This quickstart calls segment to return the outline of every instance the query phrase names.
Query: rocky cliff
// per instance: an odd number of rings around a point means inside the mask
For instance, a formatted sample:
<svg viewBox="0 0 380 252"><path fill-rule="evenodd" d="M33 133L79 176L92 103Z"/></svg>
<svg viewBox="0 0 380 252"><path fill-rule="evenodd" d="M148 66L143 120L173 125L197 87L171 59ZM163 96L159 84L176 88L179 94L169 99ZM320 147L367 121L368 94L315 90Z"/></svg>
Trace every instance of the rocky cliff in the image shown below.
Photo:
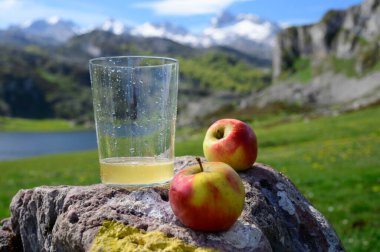
<svg viewBox="0 0 380 252"><path fill-rule="evenodd" d="M356 109L378 103L380 99L380 0L366 0L359 5L353 6L345 10L332 10L326 13L320 21L314 24L287 28L278 35L273 55L273 85L259 92L252 93L251 97L247 99L246 104L261 107L278 102L311 108L324 113L334 113Z"/></svg>
<svg viewBox="0 0 380 252"><path fill-rule="evenodd" d="M380 59L380 53L379 49L380 43L380 0L366 0L362 4L354 6L346 10L332 10L326 13L322 19L317 23L298 27L291 27L283 31L278 35L273 56L273 74L274 78L285 77L297 71L301 68L310 67L312 76L333 69L338 70L342 70L352 75L362 75L376 66Z"/></svg>

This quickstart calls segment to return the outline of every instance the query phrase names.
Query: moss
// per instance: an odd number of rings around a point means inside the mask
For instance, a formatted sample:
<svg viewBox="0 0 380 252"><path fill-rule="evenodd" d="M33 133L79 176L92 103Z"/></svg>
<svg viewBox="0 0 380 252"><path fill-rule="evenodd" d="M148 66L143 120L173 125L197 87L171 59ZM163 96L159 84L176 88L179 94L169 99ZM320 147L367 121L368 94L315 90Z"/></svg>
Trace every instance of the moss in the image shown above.
<svg viewBox="0 0 380 252"><path fill-rule="evenodd" d="M48 53L40 47L36 45L29 45L24 48L24 51L31 54L36 55L44 56L44 57L48 56Z"/></svg>
<svg viewBox="0 0 380 252"><path fill-rule="evenodd" d="M228 90L242 93L246 93L260 88L265 84L268 74L261 70L251 66L241 60L236 56L232 56L225 53L220 53L210 52L190 59L180 58L180 74L182 81L190 83L195 83L197 88L201 90Z"/></svg>
<svg viewBox="0 0 380 252"><path fill-rule="evenodd" d="M310 59L306 57L301 57L297 59L295 63L295 78L300 81L302 82L306 82L312 79L312 71L310 61Z"/></svg>
<svg viewBox="0 0 380 252"><path fill-rule="evenodd" d="M170 238L160 232L156 231L146 232L133 227L129 226L113 221L105 221L96 236L90 251L94 252L105 251L184 251L189 252L193 251L197 252L218 251L210 248L197 248L184 242L177 238Z"/></svg>
<svg viewBox="0 0 380 252"><path fill-rule="evenodd" d="M356 71L355 70L355 59L342 59L334 56L330 58L330 63L334 72L344 74L349 77L354 77L358 75Z"/></svg>
<svg viewBox="0 0 380 252"><path fill-rule="evenodd" d="M378 61L369 72L375 72L380 71L380 61Z"/></svg>
<svg viewBox="0 0 380 252"><path fill-rule="evenodd" d="M290 66L287 69L287 71L283 71L279 77L277 78L280 80L290 79L298 81L305 83L311 80L313 76L313 70L311 66L310 59L311 58L306 57L302 56L304 57L299 57L294 59L294 63Z"/></svg>
<svg viewBox="0 0 380 252"><path fill-rule="evenodd" d="M360 46L368 46L370 43L367 39L361 36L358 37L358 42Z"/></svg>
<svg viewBox="0 0 380 252"><path fill-rule="evenodd" d="M376 43L372 43L361 47L359 52L358 55L358 61L361 66L362 71L364 74L372 71L380 60L380 54L379 47Z"/></svg>

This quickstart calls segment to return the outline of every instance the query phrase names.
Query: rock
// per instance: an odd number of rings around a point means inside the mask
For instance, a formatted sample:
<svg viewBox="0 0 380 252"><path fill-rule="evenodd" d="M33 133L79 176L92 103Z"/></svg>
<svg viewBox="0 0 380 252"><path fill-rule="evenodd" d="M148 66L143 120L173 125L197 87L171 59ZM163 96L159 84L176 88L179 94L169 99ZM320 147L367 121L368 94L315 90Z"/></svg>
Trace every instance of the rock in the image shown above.
<svg viewBox="0 0 380 252"><path fill-rule="evenodd" d="M5 219L0 222L0 252L5 252L22 251L21 241L18 239L21 237L16 236L14 232L12 230L10 220L9 218Z"/></svg>
<svg viewBox="0 0 380 252"><path fill-rule="evenodd" d="M149 250L145 236L167 238L167 241L157 241L153 248L169 249L178 246L210 248L225 251L343 251L342 244L331 226L321 214L305 199L288 178L268 166L256 163L253 168L241 173L246 192L245 208L241 216L231 229L225 232L217 233L196 232L183 226L173 214L168 201L168 189L164 187L149 187L135 190L109 187L103 185L39 187L32 189L20 190L13 199L11 205L11 225L7 219L0 233L0 249L7 248L15 250L22 246L25 251L87 251L92 249L96 251L109 251L99 246L102 240L117 239L125 246L130 241L140 249ZM194 157L177 157L175 167L176 171L196 162ZM206 251L201 249L196 251Z"/></svg>
<svg viewBox="0 0 380 252"><path fill-rule="evenodd" d="M314 108L319 113L330 113L334 111L345 112L365 107L380 101L380 82L378 81L380 77L380 72L371 73L361 78L350 78L344 75L330 72L326 72L313 79L306 83L294 82L293 80L285 81L278 85L272 85L258 93L254 93L248 98L245 101L248 106L255 106L260 108L268 106L274 103L281 103L288 105L302 106L304 108Z"/></svg>

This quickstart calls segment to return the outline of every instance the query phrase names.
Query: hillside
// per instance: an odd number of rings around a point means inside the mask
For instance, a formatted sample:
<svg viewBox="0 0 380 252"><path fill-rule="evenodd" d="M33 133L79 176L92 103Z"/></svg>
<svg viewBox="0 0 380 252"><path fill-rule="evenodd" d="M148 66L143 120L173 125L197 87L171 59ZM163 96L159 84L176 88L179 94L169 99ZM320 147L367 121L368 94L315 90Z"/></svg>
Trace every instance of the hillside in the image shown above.
<svg viewBox="0 0 380 252"><path fill-rule="evenodd" d="M62 118L72 120L78 123L87 123L92 122L92 105L90 85L88 70L88 60L94 57L112 55L160 55L178 58L180 62L179 114L180 124L196 123L194 112L198 119L218 109L226 104L236 104L236 98L246 95L253 90L261 88L268 83L268 73L260 70L263 66L267 66L269 62L246 55L232 49L220 47L215 47L208 49L197 49L165 39L155 38L138 38L130 36L120 36L106 31L93 31L93 32L74 37L60 46L50 46L36 45L0 46L2 53L0 61L0 115L15 117L38 118ZM194 110L194 106L200 104L212 104L206 109Z"/></svg>
<svg viewBox="0 0 380 252"><path fill-rule="evenodd" d="M76 120L84 120L90 116L92 107L88 76L81 67L74 64L67 64L61 61L59 64L50 57L47 52L36 46L28 46L22 49L12 48L2 46L0 49L2 53L0 60L0 115L29 118L66 118L64 119L76 118Z"/></svg>

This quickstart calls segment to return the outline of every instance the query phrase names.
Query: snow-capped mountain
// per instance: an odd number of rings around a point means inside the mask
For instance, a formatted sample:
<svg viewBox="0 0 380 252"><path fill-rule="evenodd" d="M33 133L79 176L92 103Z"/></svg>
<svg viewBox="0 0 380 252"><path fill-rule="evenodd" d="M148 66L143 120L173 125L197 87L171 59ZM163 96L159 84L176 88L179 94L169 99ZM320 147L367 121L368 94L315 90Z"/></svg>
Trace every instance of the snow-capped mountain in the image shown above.
<svg viewBox="0 0 380 252"><path fill-rule="evenodd" d="M208 40L203 44L215 45L219 45L233 48L241 52L267 59L271 59L272 53L272 49L274 45L276 34L282 29L279 25L273 22L259 18L258 16L251 14L245 14L233 15L227 12L223 12L212 19L210 26L203 31L203 38Z"/></svg>
<svg viewBox="0 0 380 252"><path fill-rule="evenodd" d="M275 35L281 30L280 26L275 23L262 19L255 15L251 14L240 14L235 16L227 12L223 12L211 20L211 25L203 31L204 35L210 39L212 44L227 45L236 42L236 40L243 39L248 41L252 41L256 43L261 43L273 45L274 43Z"/></svg>
<svg viewBox="0 0 380 252"><path fill-rule="evenodd" d="M240 45L242 41L247 42L253 42L256 44L260 44L272 46L274 42L275 35L281 30L280 26L275 23L265 20L251 14L240 14L235 16L227 12L223 12L211 20L210 26L203 30L202 34L192 34L187 29L168 23L152 24L154 23L145 23L132 29L130 33L135 36L150 37L158 37L171 39L179 43L200 47L206 47L216 45L220 45L229 46L236 43Z"/></svg>
<svg viewBox="0 0 380 252"><path fill-rule="evenodd" d="M185 44L193 46L199 46L200 42L199 38L195 35L190 33L186 28L178 26L172 24L167 22L161 23L154 23L146 22L141 25L137 26L130 31L130 34L134 36L149 37L155 37L166 38L182 44Z"/></svg>
<svg viewBox="0 0 380 252"><path fill-rule="evenodd" d="M43 39L47 39L52 40L56 42L64 42L77 34L79 30L79 28L76 24L71 21L62 19L58 17L52 17L45 19L40 19L32 21L28 21L23 23L19 25L15 25L11 26L8 30L12 31L21 32L30 38Z"/></svg>
<svg viewBox="0 0 380 252"><path fill-rule="evenodd" d="M105 21L100 27L101 30L114 33L114 34L119 35L129 32L130 29L122 22L117 20L111 19L109 19Z"/></svg>
<svg viewBox="0 0 380 252"><path fill-rule="evenodd" d="M134 36L167 38L182 44L185 44L197 47L224 46L233 48L242 52L261 56L263 58L271 58L271 49L274 44L274 40L277 33L281 30L280 26L273 22L268 21L251 14L245 14L233 15L227 12L223 12L212 19L210 25L199 34L193 34L184 28L167 23L155 24L149 23L145 23L132 29L129 33Z"/></svg>

